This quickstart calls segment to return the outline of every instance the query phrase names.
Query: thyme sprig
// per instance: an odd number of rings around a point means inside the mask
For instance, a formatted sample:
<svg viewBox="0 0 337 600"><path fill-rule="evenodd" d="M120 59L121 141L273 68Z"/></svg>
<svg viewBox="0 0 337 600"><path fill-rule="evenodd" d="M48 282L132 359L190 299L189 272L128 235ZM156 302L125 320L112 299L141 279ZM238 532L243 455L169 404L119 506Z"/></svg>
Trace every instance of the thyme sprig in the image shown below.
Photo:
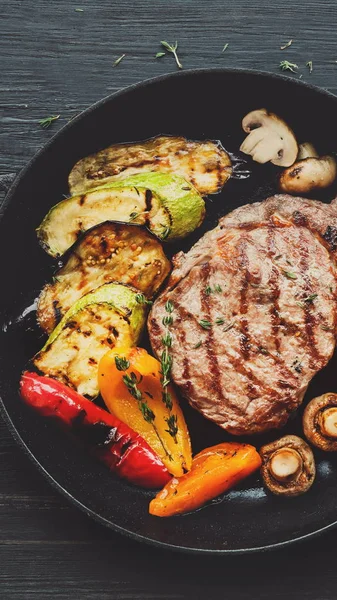
<svg viewBox="0 0 337 600"><path fill-rule="evenodd" d="M174 58L179 69L181 69L183 68L181 63L178 57L177 52L178 44L177 40L174 44L169 44L169 43L165 41L160 41L161 45L169 52L173 54Z"/></svg>
<svg viewBox="0 0 337 600"><path fill-rule="evenodd" d="M141 304L152 305L153 303L152 301L147 299L143 293L137 293L135 297L136 302L139 304Z"/></svg>
<svg viewBox="0 0 337 600"><path fill-rule="evenodd" d="M141 391L138 386L142 379L142 375L138 381L137 376L133 371L130 374L126 373L122 379L127 388L130 395L137 401L139 409L141 412L144 419L147 423L151 424L162 447L166 455L170 458L172 457L166 448L155 424L155 414L148 404ZM116 356L115 359L116 368L121 371L125 371L130 368L130 362L124 357Z"/></svg>
<svg viewBox="0 0 337 600"><path fill-rule="evenodd" d="M174 308L172 301L167 300L165 307L166 314L163 318L162 322L166 329L161 341L164 347L162 352L160 361L161 363L161 374L162 396L162 401L170 413L173 407L172 397L168 390L168 386L171 380L170 376L172 364L172 357L169 350L172 347L173 339L171 334L169 328L173 323L173 317L172 315ZM165 419L168 425L167 431L177 444L177 434L178 432L177 419L176 415L171 414Z"/></svg>
<svg viewBox="0 0 337 600"><path fill-rule="evenodd" d="M296 73L297 68L298 70L298 65L294 63L292 63L286 60L280 62L280 65L279 65L282 71L286 71L288 70L294 73Z"/></svg>
<svg viewBox="0 0 337 600"><path fill-rule="evenodd" d="M60 115L53 115L40 120L39 123L42 128L48 128L52 123L60 118Z"/></svg>

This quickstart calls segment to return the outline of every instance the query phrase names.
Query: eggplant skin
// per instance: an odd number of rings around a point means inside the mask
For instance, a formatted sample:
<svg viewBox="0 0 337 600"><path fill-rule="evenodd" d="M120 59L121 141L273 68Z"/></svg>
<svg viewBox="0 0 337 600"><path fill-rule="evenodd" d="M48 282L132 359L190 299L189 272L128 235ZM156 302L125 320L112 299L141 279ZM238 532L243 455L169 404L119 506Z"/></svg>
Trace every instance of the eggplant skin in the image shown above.
<svg viewBox="0 0 337 600"><path fill-rule="evenodd" d="M104 285L78 300L67 312L49 337L44 347L33 359L34 366L42 374L54 378L71 387L81 394L93 399L99 394L98 381L98 364L103 355L110 349L118 345L129 347L136 345L140 337L146 321L146 306L137 302L137 291L118 283Z"/></svg>
<svg viewBox="0 0 337 600"><path fill-rule="evenodd" d="M231 159L219 141L190 141L182 137L159 136L146 141L133 143L116 144L78 161L70 173L68 181L71 194L76 195L116 180L145 172L158 172L172 173L180 176L193 185L201 195L213 194L220 191L231 175L232 171Z"/></svg>
<svg viewBox="0 0 337 600"><path fill-rule="evenodd" d="M55 274L53 283L47 284L41 292L38 303L37 316L40 325L48 334L52 331L68 309L84 295L106 283L117 282L130 285L150 299L157 293L170 271L171 266L163 251L161 244L146 228L135 225L106 222L87 231L74 245L69 251L62 267Z"/></svg>

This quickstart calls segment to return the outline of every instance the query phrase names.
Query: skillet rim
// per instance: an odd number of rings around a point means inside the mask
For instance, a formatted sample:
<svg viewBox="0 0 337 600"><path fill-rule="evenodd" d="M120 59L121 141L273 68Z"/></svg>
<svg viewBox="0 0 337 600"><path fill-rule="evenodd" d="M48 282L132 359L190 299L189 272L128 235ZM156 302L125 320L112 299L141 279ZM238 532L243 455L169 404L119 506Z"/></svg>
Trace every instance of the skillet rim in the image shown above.
<svg viewBox="0 0 337 600"><path fill-rule="evenodd" d="M70 493L59 483L53 477L42 465L26 444L16 428L8 412L0 394L0 413L7 425L13 437L18 444L37 469L51 485L57 491L69 502L95 521L118 533L125 535L131 539L164 549L195 555L238 555L269 551L287 547L292 544L298 543L319 535L337 526L337 520L332 522L325 526L305 534L272 544L238 549L217 549L195 548L171 544L153 539L131 531L112 522L87 507ZM141 88L145 89L153 84L159 84L163 81L196 75L221 74L232 74L257 76L271 81L278 80L313 91L322 97L326 97L336 102L337 95L327 90L295 78L271 72L251 69L233 68L214 68L186 69L146 79L125 87L99 100L77 115L62 127L37 151L24 168L20 170L11 185L3 201L0 205L0 223L22 180L42 154L46 152L56 139L60 138L70 130L74 124L79 122L92 112L117 98Z"/></svg>

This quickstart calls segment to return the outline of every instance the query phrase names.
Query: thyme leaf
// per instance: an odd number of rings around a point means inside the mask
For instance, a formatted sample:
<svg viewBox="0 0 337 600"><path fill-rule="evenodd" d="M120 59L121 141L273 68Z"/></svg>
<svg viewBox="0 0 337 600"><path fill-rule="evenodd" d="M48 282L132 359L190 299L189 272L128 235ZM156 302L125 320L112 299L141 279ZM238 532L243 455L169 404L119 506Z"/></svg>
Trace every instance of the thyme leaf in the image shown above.
<svg viewBox="0 0 337 600"><path fill-rule="evenodd" d="M172 347L172 337L170 332L168 330L162 338L162 342L165 347L170 348Z"/></svg>
<svg viewBox="0 0 337 600"><path fill-rule="evenodd" d="M212 326L211 322L205 319L203 319L199 321L200 326L204 329L207 330L211 329Z"/></svg>
<svg viewBox="0 0 337 600"><path fill-rule="evenodd" d="M293 42L293 39L290 40L279 48L282 50L284 50L289 47L290 47Z"/></svg>
<svg viewBox="0 0 337 600"><path fill-rule="evenodd" d="M123 54L115 60L113 64L113 67L115 67L119 65L121 61L125 58L126 54Z"/></svg>
<svg viewBox="0 0 337 600"><path fill-rule="evenodd" d="M177 418L177 415L171 414L168 418L164 418L168 426L168 429L164 431L166 431L177 443L176 437L178 432Z"/></svg>
<svg viewBox="0 0 337 600"><path fill-rule="evenodd" d="M165 41L160 41L161 45L169 52L172 53L175 59L177 66L181 69L183 68L181 63L178 57L177 53L178 43L177 41L173 44L172 45Z"/></svg>
<svg viewBox="0 0 337 600"><path fill-rule="evenodd" d="M216 325L223 325L225 322L226 321L222 318L220 317L215 320Z"/></svg>
<svg viewBox="0 0 337 600"><path fill-rule="evenodd" d="M312 61L308 61L306 64L307 68L308 67L310 75L312 73L313 69L313 63Z"/></svg>
<svg viewBox="0 0 337 600"><path fill-rule="evenodd" d="M165 305L165 308L166 312L170 313L170 314L172 313L174 308L173 305L172 301L168 300L167 301Z"/></svg>
<svg viewBox="0 0 337 600"><path fill-rule="evenodd" d="M330 332L334 332L334 327L331 327L327 325L323 324L322 326L321 324L321 329L324 331Z"/></svg>
<svg viewBox="0 0 337 600"><path fill-rule="evenodd" d="M294 273L290 271L282 270L283 275L289 279L293 279L293 280L297 279L297 275Z"/></svg>
<svg viewBox="0 0 337 600"><path fill-rule="evenodd" d="M173 324L173 317L171 315L167 315L163 317L162 322L165 327L169 326Z"/></svg>
<svg viewBox="0 0 337 600"><path fill-rule="evenodd" d="M223 48L222 51L223 52L225 52L229 45L229 43L226 43Z"/></svg>
<svg viewBox="0 0 337 600"><path fill-rule="evenodd" d="M223 332L227 332L228 331L234 326L235 322L234 319L233 321L229 323L224 327Z"/></svg>
<svg viewBox="0 0 337 600"><path fill-rule="evenodd" d="M124 357L115 356L115 363L117 370L122 371L128 370L130 366L130 362Z"/></svg>
<svg viewBox="0 0 337 600"><path fill-rule="evenodd" d="M160 58L166 55L166 53L164 52L157 52L155 56L156 60L158 58Z"/></svg>
<svg viewBox="0 0 337 600"><path fill-rule="evenodd" d="M193 347L193 349L197 349L201 347L202 343L202 341L200 341L196 343Z"/></svg>

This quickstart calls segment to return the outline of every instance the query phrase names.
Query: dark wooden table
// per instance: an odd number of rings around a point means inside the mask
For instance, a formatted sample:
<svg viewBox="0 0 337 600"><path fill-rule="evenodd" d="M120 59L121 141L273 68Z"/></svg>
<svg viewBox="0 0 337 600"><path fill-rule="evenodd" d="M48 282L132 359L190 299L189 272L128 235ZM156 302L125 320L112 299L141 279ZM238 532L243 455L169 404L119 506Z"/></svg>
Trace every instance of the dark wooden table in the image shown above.
<svg viewBox="0 0 337 600"><path fill-rule="evenodd" d="M295 75L337 93L337 5L335 0L308 0L302 3L285 0L235 1L211 0L138 0L133 2L108 0L49 1L45 0L3 0L0 4L1 25L0 46L0 188L3 196L11 173L17 173L43 144L69 119L95 101L121 88L146 78L174 71L176 67L172 55L156 60L153 55L160 50L160 40L178 40L181 60L185 68L230 66L278 72L280 61L287 60L299 66ZM337 597L336 532L332 531L319 538L272 553L237 557L198 557L170 553L138 544L109 531L91 521L55 493L15 444L2 420L0 426L1 479L0 500L0 596L3 600L40 599L122 600L203 598L332 600ZM38 123L41 118L60 114L60 119L45 131ZM125 52L125 59L114 69L113 62ZM282 52L279 47L291 39L293 44ZM310 60L313 67L312 74L306 65ZM1 282L1 291L5 290L5 282Z"/></svg>

